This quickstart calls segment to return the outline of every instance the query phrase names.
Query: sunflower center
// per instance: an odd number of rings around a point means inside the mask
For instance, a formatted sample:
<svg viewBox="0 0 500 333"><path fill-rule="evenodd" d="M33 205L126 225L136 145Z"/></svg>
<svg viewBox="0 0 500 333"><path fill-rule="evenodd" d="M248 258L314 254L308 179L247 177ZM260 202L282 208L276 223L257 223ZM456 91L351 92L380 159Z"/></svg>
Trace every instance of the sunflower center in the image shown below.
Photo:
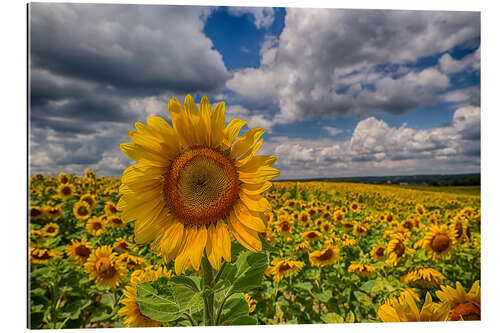
<svg viewBox="0 0 500 333"><path fill-rule="evenodd" d="M285 272L291 269L291 266L287 263L283 263L285 264L281 264L279 267L279 271L281 272Z"/></svg>
<svg viewBox="0 0 500 333"><path fill-rule="evenodd" d="M78 209L78 214L82 216L83 216L88 214L88 211L86 207L84 206L80 206Z"/></svg>
<svg viewBox="0 0 500 333"><path fill-rule="evenodd" d="M450 241L449 236L441 234L437 234L432 240L432 247L436 252L440 253L448 249L450 245Z"/></svg>
<svg viewBox="0 0 500 333"><path fill-rule="evenodd" d="M55 228L53 227L49 227L48 229L47 227L47 232L50 233L51 233L55 232Z"/></svg>
<svg viewBox="0 0 500 333"><path fill-rule="evenodd" d="M405 251L405 247L403 243L402 242L398 242L395 247L394 249L394 253L396 253L397 257L402 257Z"/></svg>
<svg viewBox="0 0 500 333"><path fill-rule="evenodd" d="M376 255L380 257L384 256L384 248L380 247L376 250Z"/></svg>
<svg viewBox="0 0 500 333"><path fill-rule="evenodd" d="M94 221L93 228L94 230L98 230L102 229L102 224L100 222L96 221L95 223Z"/></svg>
<svg viewBox="0 0 500 333"><path fill-rule="evenodd" d="M69 187L63 187L61 191L63 195L70 195L71 193L71 188Z"/></svg>
<svg viewBox="0 0 500 333"><path fill-rule="evenodd" d="M109 278L113 277L116 273L116 270L112 264L110 259L108 257L104 257L99 259L96 265L98 271L101 276L105 278Z"/></svg>
<svg viewBox="0 0 500 333"><path fill-rule="evenodd" d="M325 261L331 259L333 255L333 251L331 249L327 249L324 253L317 257L321 261Z"/></svg>
<svg viewBox="0 0 500 333"><path fill-rule="evenodd" d="M75 252L79 257L88 258L91 252L89 248L87 246L83 245L80 245L75 248Z"/></svg>
<svg viewBox="0 0 500 333"><path fill-rule="evenodd" d="M182 222L191 225L205 225L215 222L229 214L238 199L239 182L236 169L229 157L215 149L205 148L194 148L180 155L173 162L166 173L164 189L166 202L172 214Z"/></svg>
<svg viewBox="0 0 500 333"><path fill-rule="evenodd" d="M461 320L461 318L464 320L479 320L481 319L480 312L480 308L476 305L472 303L468 302L468 303L459 304L453 309L452 310L450 319L456 321Z"/></svg>

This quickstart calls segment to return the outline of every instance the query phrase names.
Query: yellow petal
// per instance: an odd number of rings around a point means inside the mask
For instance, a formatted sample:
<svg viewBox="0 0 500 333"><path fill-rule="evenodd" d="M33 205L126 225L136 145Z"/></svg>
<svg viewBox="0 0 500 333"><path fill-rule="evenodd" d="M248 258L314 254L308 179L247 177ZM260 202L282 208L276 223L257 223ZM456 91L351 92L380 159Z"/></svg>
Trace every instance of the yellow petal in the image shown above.
<svg viewBox="0 0 500 333"><path fill-rule="evenodd" d="M254 230L258 232L266 232L266 227L264 223L260 217L260 215L254 214L250 211L249 212L248 208L244 205L239 204L235 209L235 213L239 221L248 228Z"/></svg>
<svg viewBox="0 0 500 333"><path fill-rule="evenodd" d="M276 156L253 156L248 162L243 165L239 167L237 165L239 171L247 173L254 173L258 171L258 169L264 166L270 167L276 160Z"/></svg>
<svg viewBox="0 0 500 333"><path fill-rule="evenodd" d="M248 124L247 122L239 119L233 119L227 126L224 130L223 149L225 150L232 146L237 137L239 133L239 132L244 125Z"/></svg>
<svg viewBox="0 0 500 333"><path fill-rule="evenodd" d="M240 187L241 191L247 194L252 195L257 195L268 190L272 185L272 183L268 181L266 181L266 182L254 184L246 184L244 183L240 184Z"/></svg>
<svg viewBox="0 0 500 333"><path fill-rule="evenodd" d="M211 147L218 147L222 142L224 137L225 115L225 103L222 101L217 104L214 109L211 115Z"/></svg>
<svg viewBox="0 0 500 333"><path fill-rule="evenodd" d="M249 210L256 212L264 212L272 210L272 209L269 203L266 199L259 195L249 195L241 191L240 190L239 195L239 196L241 200Z"/></svg>
<svg viewBox="0 0 500 333"><path fill-rule="evenodd" d="M399 322L401 321L395 309L388 305L384 305L380 306L377 312L378 315L380 319L384 322Z"/></svg>
<svg viewBox="0 0 500 333"><path fill-rule="evenodd" d="M233 235L239 243L248 249L252 251L257 252L261 251L262 245L258 233L252 230L247 228L238 221L233 212L231 212L229 216L229 223L228 225Z"/></svg>
<svg viewBox="0 0 500 333"><path fill-rule="evenodd" d="M254 145L264 133L264 129L259 127L255 127L248 131L236 141L231 151L230 156L233 160L244 154L254 146Z"/></svg>
<svg viewBox="0 0 500 333"><path fill-rule="evenodd" d="M183 147L188 148L194 146L195 142L195 138L192 124L187 114L183 109L181 105L175 97L171 99L170 98L168 107L172 121L173 126L178 135L179 141Z"/></svg>
<svg viewBox="0 0 500 333"><path fill-rule="evenodd" d="M231 239L225 223L222 221L218 221L216 227L217 240L219 241L218 246L222 252L222 256L227 262L231 262Z"/></svg>
<svg viewBox="0 0 500 333"><path fill-rule="evenodd" d="M162 156L158 154L149 152L145 150L139 146L133 143L121 143L120 147L123 153L131 159L140 163L141 163L153 166L161 167L168 166L170 163L169 159L165 156Z"/></svg>
<svg viewBox="0 0 500 333"><path fill-rule="evenodd" d="M221 260L221 255L219 255L219 251L217 251L217 243L218 243L216 231L214 224L210 224L210 225L207 229L207 236L206 251L207 257L210 263L214 269L218 270L220 267L221 263L220 258Z"/></svg>
<svg viewBox="0 0 500 333"><path fill-rule="evenodd" d="M198 271L200 267L201 259L206 244L207 238L207 230L205 226L202 226L198 228L195 227L190 229L188 232L194 234L190 237L191 241L189 247L189 255L191 264L194 269Z"/></svg>
<svg viewBox="0 0 500 333"><path fill-rule="evenodd" d="M136 220L134 227L135 234L135 238L136 242L141 244L150 241L154 239L159 235L161 230L167 225L169 219L167 219L168 209L166 208L160 208L153 210L152 214Z"/></svg>
<svg viewBox="0 0 500 333"><path fill-rule="evenodd" d="M139 163L140 164L135 164L130 166L124 170L121 180L122 183L127 184L131 184L138 183L142 182L146 180L159 179L166 173L167 168L161 168Z"/></svg>
<svg viewBox="0 0 500 333"><path fill-rule="evenodd" d="M263 139L261 139L249 150L244 154L239 157L235 164L236 167L239 168L243 166L252 159L253 156L255 155L262 145L263 141Z"/></svg>
<svg viewBox="0 0 500 333"><path fill-rule="evenodd" d="M264 182L275 177L279 176L280 172L280 171L274 168L266 166L262 166L254 173L250 173L242 172L238 171L238 176L239 180L247 184L255 184Z"/></svg>

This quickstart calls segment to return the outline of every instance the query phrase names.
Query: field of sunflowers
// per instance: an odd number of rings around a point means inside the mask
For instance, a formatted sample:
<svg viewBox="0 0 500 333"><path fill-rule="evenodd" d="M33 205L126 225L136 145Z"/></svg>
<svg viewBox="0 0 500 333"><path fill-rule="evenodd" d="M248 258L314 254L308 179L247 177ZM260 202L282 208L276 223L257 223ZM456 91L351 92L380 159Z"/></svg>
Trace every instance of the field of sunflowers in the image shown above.
<svg viewBox="0 0 500 333"><path fill-rule="evenodd" d="M240 296L227 298L227 304L235 303L229 312L217 313L217 325L254 324L266 325L283 324L467 320L479 320L481 315L480 288L480 194L409 189L401 186L319 182L274 182L265 195L273 210L267 213L267 231L259 233L263 244L261 253L244 252L242 246L234 239L231 244L231 260L222 277L241 273L243 256L249 263L252 255L260 255L266 264L261 267L262 281L246 282ZM187 316L162 316L165 320L149 315L152 310L139 304L145 289L135 287L142 283L153 283L162 279L175 277L174 262L166 262L149 248L152 243L136 244L134 237L134 222L125 222L118 207L120 179L101 177L88 169L83 176L62 174L49 176L37 174L30 178L29 208L29 327L34 328L73 328L189 325L200 321L202 309L192 304L184 306ZM236 313L242 314L237 321L229 318ZM188 295L178 292L176 299Z"/></svg>

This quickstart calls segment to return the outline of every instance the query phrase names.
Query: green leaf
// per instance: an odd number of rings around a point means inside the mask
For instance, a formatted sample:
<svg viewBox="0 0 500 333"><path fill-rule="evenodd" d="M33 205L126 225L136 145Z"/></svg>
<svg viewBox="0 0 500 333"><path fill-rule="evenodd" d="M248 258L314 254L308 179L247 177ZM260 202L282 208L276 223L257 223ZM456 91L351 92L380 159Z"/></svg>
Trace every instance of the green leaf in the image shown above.
<svg viewBox="0 0 500 333"><path fill-rule="evenodd" d="M321 293L314 293L314 294L321 302L326 303L329 301L332 296L331 297L331 292L327 291L325 291Z"/></svg>
<svg viewBox="0 0 500 333"><path fill-rule="evenodd" d="M248 306L242 293L232 294L226 301L219 321L220 324L229 322L231 324L238 318L244 316L248 316L249 312Z"/></svg>
<svg viewBox="0 0 500 333"><path fill-rule="evenodd" d="M320 317L322 319L324 323L330 324L339 323L344 323L344 321L343 317L336 313L329 313Z"/></svg>
<svg viewBox="0 0 500 333"><path fill-rule="evenodd" d="M161 292L153 287L151 282L141 283L136 285L136 297L141 313L151 319L162 322L169 322L177 319L182 315L179 311L179 305L174 301L174 296L168 285L162 288Z"/></svg>
<svg viewBox="0 0 500 333"><path fill-rule="evenodd" d="M175 276L171 278L170 279L170 283L172 283L178 285L183 285L189 288L195 292L198 292L200 289L200 278L195 276L191 277L183 276Z"/></svg>
<svg viewBox="0 0 500 333"><path fill-rule="evenodd" d="M245 292L251 289L256 288L261 284L264 272L268 265L268 261L267 257L265 253L260 253L246 252L241 254L236 262L237 271L234 283L232 288L233 292Z"/></svg>
<svg viewBox="0 0 500 333"><path fill-rule="evenodd" d="M346 323L354 323L355 321L355 317L353 312L352 311L348 311L350 312L346 315L345 320Z"/></svg>
<svg viewBox="0 0 500 333"><path fill-rule="evenodd" d="M252 317L247 315L248 316L243 316L235 319L231 324L232 325L257 325L257 321L256 319Z"/></svg>
<svg viewBox="0 0 500 333"><path fill-rule="evenodd" d="M354 291L353 293L355 297L361 304L366 305L370 305L372 304L372 300L371 299L366 293L358 291Z"/></svg>
<svg viewBox="0 0 500 333"><path fill-rule="evenodd" d="M305 290L312 290L313 286L312 283L308 282L299 282L294 284L294 287Z"/></svg>

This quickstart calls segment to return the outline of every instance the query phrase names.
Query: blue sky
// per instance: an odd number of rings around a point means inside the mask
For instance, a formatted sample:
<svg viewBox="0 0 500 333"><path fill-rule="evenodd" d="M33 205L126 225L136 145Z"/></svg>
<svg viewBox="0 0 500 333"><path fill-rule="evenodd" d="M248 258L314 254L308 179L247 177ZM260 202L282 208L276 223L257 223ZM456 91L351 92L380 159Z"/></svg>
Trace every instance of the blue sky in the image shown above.
<svg viewBox="0 0 500 333"><path fill-rule="evenodd" d="M266 129L265 144L260 153L277 155L282 178L361 176L431 173L459 173L480 172L480 17L478 12L452 12L269 8L70 4L32 4L30 11L31 37L30 165L32 173L53 171L80 172L87 167L99 169L102 174L118 176L131 162L119 151L119 143L129 141L126 134L136 120L144 122L149 116L159 115L169 119L167 104L170 97L175 96L181 100L190 92L198 102L204 94L214 103L221 100L226 101L226 119L241 118ZM74 17L73 24L63 18Z"/></svg>

